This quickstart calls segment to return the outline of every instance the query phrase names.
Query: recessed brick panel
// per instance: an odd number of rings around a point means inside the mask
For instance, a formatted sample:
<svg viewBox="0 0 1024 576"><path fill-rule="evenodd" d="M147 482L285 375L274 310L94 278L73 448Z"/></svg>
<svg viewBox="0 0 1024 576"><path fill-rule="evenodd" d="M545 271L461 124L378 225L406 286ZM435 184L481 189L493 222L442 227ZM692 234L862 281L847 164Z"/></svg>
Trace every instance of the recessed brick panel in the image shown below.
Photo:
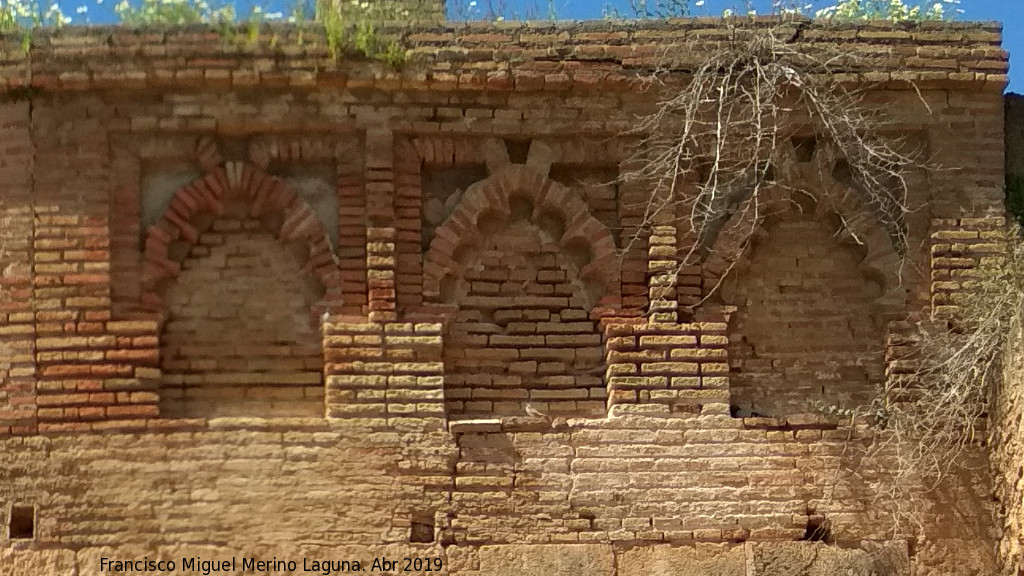
<svg viewBox="0 0 1024 576"><path fill-rule="evenodd" d="M166 290L167 319L161 338L161 367L165 375L161 389L161 411L167 417L260 416L317 416L323 413L322 361L320 335L310 309L321 295L315 281L300 269L301 255L292 254L256 220L244 217L243 211L217 219L181 263L182 272Z"/></svg>
<svg viewBox="0 0 1024 576"><path fill-rule="evenodd" d="M578 277L579 265L554 242L559 235L516 214L511 222L494 222L495 229L474 248L458 255L464 271L460 279L452 279L442 287L442 301L458 306L444 341L446 403L450 413L479 416L522 414L528 402L540 411L556 414L600 414L604 413L603 363L604 355L601 335L589 312L598 296Z"/></svg>
<svg viewBox="0 0 1024 576"><path fill-rule="evenodd" d="M836 405L848 408L868 403L884 373L885 325L875 301L882 295L882 286L865 277L859 266L865 254L839 242L827 223L816 219L813 213L792 211L766 230L767 237L755 244L741 273L723 287L723 300L738 307L729 329L731 403L740 415L780 416L818 411L822 407Z"/></svg>

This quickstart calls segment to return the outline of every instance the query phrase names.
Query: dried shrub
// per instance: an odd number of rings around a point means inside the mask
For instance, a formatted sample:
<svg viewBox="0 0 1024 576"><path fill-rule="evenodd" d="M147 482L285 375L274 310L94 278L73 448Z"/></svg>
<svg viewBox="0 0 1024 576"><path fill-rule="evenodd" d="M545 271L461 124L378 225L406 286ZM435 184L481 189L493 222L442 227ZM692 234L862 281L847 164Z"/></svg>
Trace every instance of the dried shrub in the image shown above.
<svg viewBox="0 0 1024 576"><path fill-rule="evenodd" d="M858 192L867 213L853 216L877 219L885 227L898 254L906 254L907 195L911 173L925 165L919 154L902 138L886 130L887 120L881 110L862 105L862 93L842 81L844 74L858 65L852 57L826 44L808 45L800 42L801 24L777 27L752 25L727 27L729 37L714 44L699 41L670 47L663 52L663 67L649 78L649 84L661 94L655 113L638 118L635 128L627 134L639 141L622 180L639 183L651 192L645 196L643 225L638 228L634 242L650 232L654 225L674 223L679 234L693 239L690 249L679 258L680 269L705 263L720 233L739 237L728 244L735 253L717 255L727 262L737 262L771 203L768 198L773 189L796 185L783 176L802 152L791 144L803 135L812 135L819 152L835 159L823 168ZM668 86L663 80L663 72L689 71L682 86ZM705 288L704 299L714 293L727 274L727 269L719 277L719 285ZM741 229L723 230L728 222L738 223Z"/></svg>

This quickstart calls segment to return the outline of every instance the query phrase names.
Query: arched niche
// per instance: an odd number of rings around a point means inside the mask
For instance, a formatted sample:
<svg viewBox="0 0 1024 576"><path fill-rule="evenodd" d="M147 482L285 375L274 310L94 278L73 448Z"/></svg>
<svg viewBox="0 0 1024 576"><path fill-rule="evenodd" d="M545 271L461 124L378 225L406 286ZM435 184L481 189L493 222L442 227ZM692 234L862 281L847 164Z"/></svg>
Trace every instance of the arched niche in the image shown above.
<svg viewBox="0 0 1024 576"><path fill-rule="evenodd" d="M177 191L161 218L147 229L144 247L143 305L161 319L162 414L169 416L318 416L323 414L322 349L318 320L321 314L341 304L340 274L325 228L304 200L282 182L249 163L231 162L209 168L206 175Z"/></svg>
<svg viewBox="0 0 1024 576"><path fill-rule="evenodd" d="M831 406L854 407L867 403L884 376L886 323L905 307L905 291L899 282L900 259L885 228L862 211L849 197L835 195L836 189L813 193L801 188L776 186L762 193L758 210L740 210L723 228L705 263L705 287L718 287L703 306L712 309L721 304L733 311L729 322L730 400L735 416L781 416L815 412Z"/></svg>
<svg viewBox="0 0 1024 576"><path fill-rule="evenodd" d="M605 394L603 383L604 350L597 322L602 309L616 309L619 299L619 257L611 232L589 213L586 203L566 187L546 177L550 163L539 162L537 146L533 146L525 164L513 164L501 158L487 162L491 175L467 189L453 213L437 230L424 259L424 300L447 311L447 329L444 341L446 402L449 413L467 416L508 415L524 414L528 404L551 415L604 415Z"/></svg>

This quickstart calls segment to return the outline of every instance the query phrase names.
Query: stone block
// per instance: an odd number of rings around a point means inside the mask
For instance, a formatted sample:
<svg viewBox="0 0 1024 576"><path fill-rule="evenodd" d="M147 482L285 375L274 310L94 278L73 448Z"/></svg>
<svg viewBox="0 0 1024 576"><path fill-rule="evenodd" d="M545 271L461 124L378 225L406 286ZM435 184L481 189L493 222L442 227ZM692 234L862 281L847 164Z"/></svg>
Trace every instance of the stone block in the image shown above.
<svg viewBox="0 0 1024 576"><path fill-rule="evenodd" d="M588 576L611 576L615 574L612 546L599 544L567 544L563 545L520 545L482 546L479 551L479 576L550 576L554 574Z"/></svg>
<svg viewBox="0 0 1024 576"><path fill-rule="evenodd" d="M672 545L640 546L617 553L617 576L749 576L746 570L746 560L744 546L732 544L710 544L698 543L694 545L676 546Z"/></svg>

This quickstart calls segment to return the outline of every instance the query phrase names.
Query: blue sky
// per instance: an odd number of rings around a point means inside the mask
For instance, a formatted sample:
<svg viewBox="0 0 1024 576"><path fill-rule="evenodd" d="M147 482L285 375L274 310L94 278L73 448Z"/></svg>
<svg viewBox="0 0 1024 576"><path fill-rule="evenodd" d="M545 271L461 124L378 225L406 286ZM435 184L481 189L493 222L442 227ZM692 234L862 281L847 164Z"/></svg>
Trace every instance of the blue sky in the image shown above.
<svg viewBox="0 0 1024 576"><path fill-rule="evenodd" d="M1011 80L1009 91L1024 93L1024 0L962 0L961 8L964 12L957 17L962 20L998 20L1004 23L1004 48L1011 53ZM478 8L489 4L500 8L511 17L522 17L547 18L549 3L553 3L554 10L560 19L600 19L608 5L618 9L625 14L630 14L629 0L477 0ZM113 7L120 0L58 0L65 14L73 18L74 23L102 23L114 21ZM235 0L236 13L247 15L255 4L262 4L267 11L278 11L288 14L297 0L272 0L265 2L254 0ZM702 6L694 9L694 15L719 15L725 9L744 5L746 0L705 0ZM771 0L752 0L753 8L763 13L770 12ZM832 4L837 0L799 0L819 7L824 4ZM449 6L460 3L467 4L472 0L449 0ZM217 6L229 0L208 0L211 5ZM137 6L143 0L128 0ZM310 5L312 0L298 0ZM657 0L647 0L653 4Z"/></svg>

